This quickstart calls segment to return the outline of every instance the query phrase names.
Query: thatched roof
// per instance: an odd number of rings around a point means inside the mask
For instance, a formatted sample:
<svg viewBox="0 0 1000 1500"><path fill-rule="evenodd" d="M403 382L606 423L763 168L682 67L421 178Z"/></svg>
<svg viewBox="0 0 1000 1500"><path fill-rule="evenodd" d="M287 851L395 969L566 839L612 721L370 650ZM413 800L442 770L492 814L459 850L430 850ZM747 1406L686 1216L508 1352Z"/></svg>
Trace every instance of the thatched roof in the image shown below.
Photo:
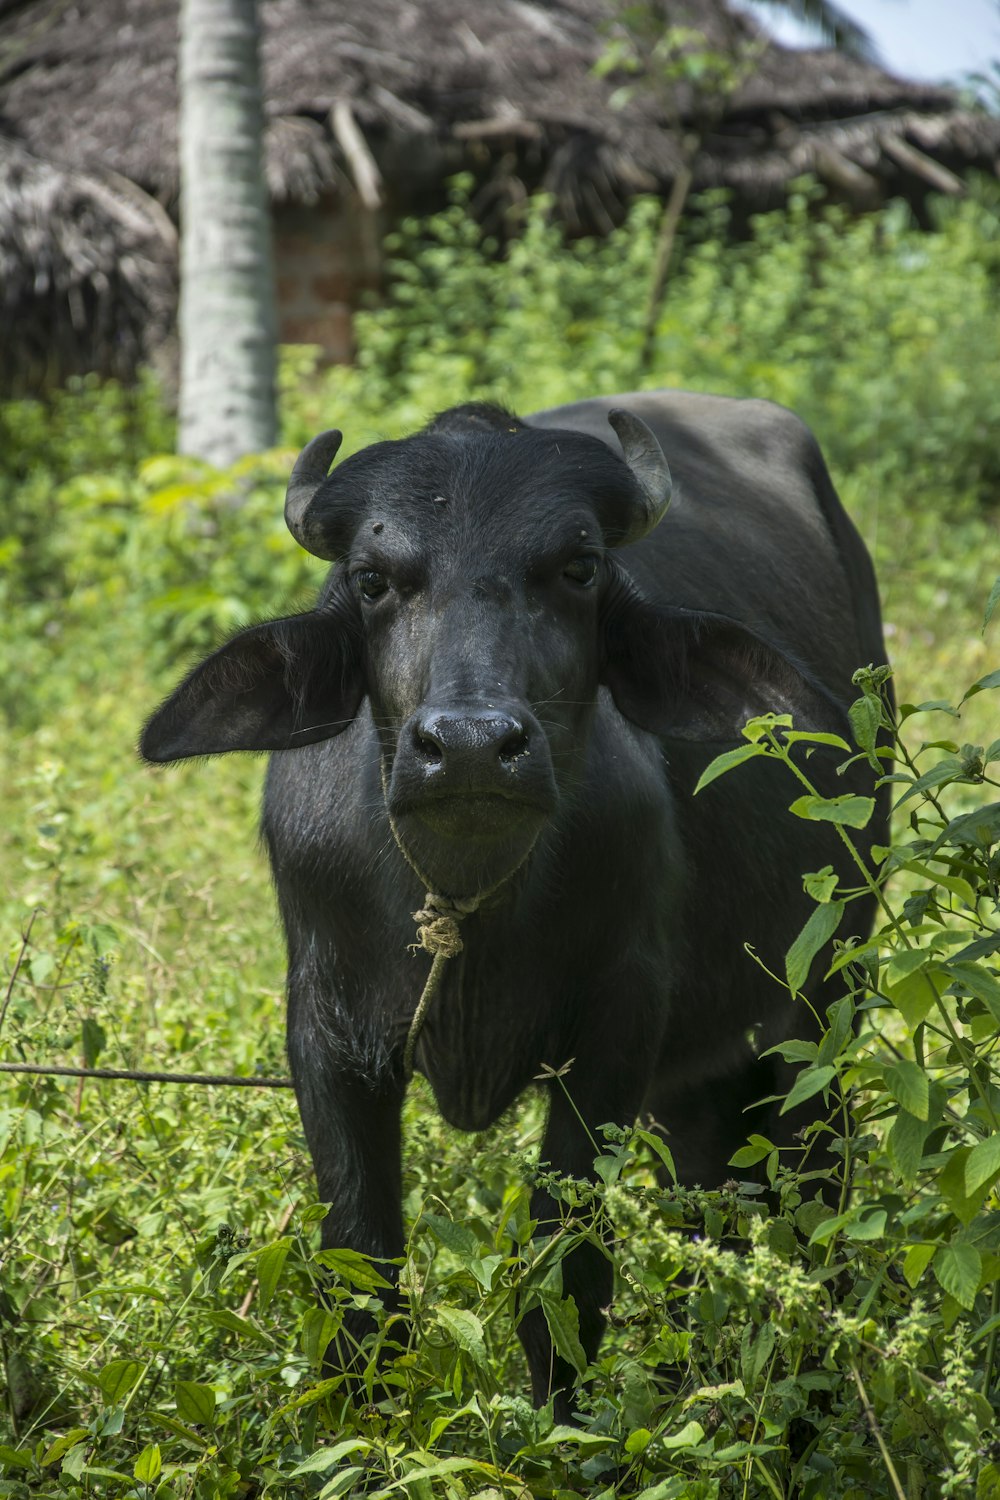
<svg viewBox="0 0 1000 1500"><path fill-rule="evenodd" d="M958 173L973 165L992 170L1000 156L1000 121L964 109L948 89L897 79L871 63L826 49L792 50L766 39L754 22L720 0L659 0L668 23L697 29L722 53L751 59L743 83L719 110L685 85L666 87L623 73L598 76L593 67L615 34L615 0L261 0L268 179L275 200L308 203L326 195L387 201L390 212L440 203L443 178L464 166L515 190L549 189L570 228L606 228L635 191L665 191L680 168L684 140L698 139L693 186L729 185L753 208L776 202L789 178L813 170L862 207L897 191L959 190ZM107 245L118 237L134 259L160 265L151 237L140 255L142 208L109 188L109 173L138 185L174 213L178 195L176 64L179 0L0 0L0 142L8 141L2 252L12 264L19 244L35 266L49 253L27 226L46 222L32 206L48 193L55 210L47 220L59 285L80 284L77 252L94 225L96 280L115 274Z"/></svg>
<svg viewBox="0 0 1000 1500"><path fill-rule="evenodd" d="M595 77L592 67L614 34L612 0L261 0L264 81L269 121L268 172L274 196L302 201L344 185L355 173L331 112L346 105L387 176L401 175L399 140L423 146L424 171L456 165L475 143L534 162L539 180L559 193L569 218L587 206L586 179L613 193L666 186L679 165L677 126L689 124L697 103L689 91L636 87L620 109L612 98L629 77ZM720 50L754 49L751 74L704 137L695 183L730 183L741 192L772 187L809 168L826 175L834 154L894 181L920 168L907 146L955 171L971 163L992 166L1000 149L998 122L962 109L948 89L897 79L874 65L825 48L799 52L765 40L754 22L718 0L661 0L667 21L699 30ZM172 202L177 197L176 90L177 0L9 0L0 9L0 112L9 130L38 155L78 169L110 168ZM890 147L902 141L904 162Z"/></svg>
<svg viewBox="0 0 1000 1500"><path fill-rule="evenodd" d="M0 321L6 332L0 343L0 390L10 394L36 390L72 374L93 373L129 379L141 364L149 362L170 332L176 305L176 230L163 208L127 180L70 171L37 158L15 142L0 136Z"/></svg>

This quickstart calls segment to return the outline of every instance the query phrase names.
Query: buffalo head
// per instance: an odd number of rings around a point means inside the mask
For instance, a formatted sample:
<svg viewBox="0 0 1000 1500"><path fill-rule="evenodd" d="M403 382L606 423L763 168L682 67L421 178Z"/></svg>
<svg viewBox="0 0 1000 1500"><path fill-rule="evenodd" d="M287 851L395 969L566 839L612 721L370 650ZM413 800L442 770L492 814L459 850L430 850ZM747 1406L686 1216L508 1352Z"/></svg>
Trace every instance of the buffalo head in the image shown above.
<svg viewBox="0 0 1000 1500"><path fill-rule="evenodd" d="M671 487L669 468L655 436L626 410L610 413L620 449L581 433L535 430L496 408L472 406L449 411L416 437L374 444L328 472L341 442L337 431L313 439L294 466L285 505L289 528L304 547L334 564L315 610L245 629L192 672L147 724L140 747L147 760L162 761L229 750L287 750L348 731L366 697L377 738L386 808L401 848L429 888L458 897L483 895L519 868L562 799L573 798L588 751L592 718L603 687L631 725L669 738L730 739L751 713L801 704L811 691L784 657L729 621L656 606L642 599L615 550L640 541L666 513Z"/></svg>

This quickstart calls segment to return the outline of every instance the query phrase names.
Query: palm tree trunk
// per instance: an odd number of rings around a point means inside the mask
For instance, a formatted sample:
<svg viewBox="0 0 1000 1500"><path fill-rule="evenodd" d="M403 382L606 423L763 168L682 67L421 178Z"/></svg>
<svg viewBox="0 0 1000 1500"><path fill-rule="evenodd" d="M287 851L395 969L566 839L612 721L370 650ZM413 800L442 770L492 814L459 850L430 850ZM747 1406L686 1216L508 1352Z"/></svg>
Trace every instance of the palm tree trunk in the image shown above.
<svg viewBox="0 0 1000 1500"><path fill-rule="evenodd" d="M275 441L275 312L270 214L263 170L262 137L263 116L258 59L257 0L182 0L180 45L181 267L180 325L181 363L179 449L222 466Z"/></svg>

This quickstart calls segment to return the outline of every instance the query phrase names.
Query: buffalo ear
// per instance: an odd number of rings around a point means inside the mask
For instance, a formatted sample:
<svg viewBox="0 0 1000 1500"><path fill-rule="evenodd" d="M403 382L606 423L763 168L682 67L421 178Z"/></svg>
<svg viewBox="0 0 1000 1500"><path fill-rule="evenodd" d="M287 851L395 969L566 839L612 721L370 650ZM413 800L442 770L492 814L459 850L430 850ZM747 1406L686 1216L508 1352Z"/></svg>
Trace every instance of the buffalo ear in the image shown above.
<svg viewBox="0 0 1000 1500"><path fill-rule="evenodd" d="M771 712L792 715L797 729L839 729L843 711L835 699L787 656L727 617L654 607L634 596L618 604L605 626L605 664L602 676L621 714L640 727L664 737L692 741L738 740L744 724L752 717Z"/></svg>
<svg viewBox="0 0 1000 1500"><path fill-rule="evenodd" d="M315 611L246 628L192 670L145 725L138 749L147 761L162 762L237 750L268 751L287 749L337 735L351 723L365 690L356 639L344 621L331 612Z"/></svg>

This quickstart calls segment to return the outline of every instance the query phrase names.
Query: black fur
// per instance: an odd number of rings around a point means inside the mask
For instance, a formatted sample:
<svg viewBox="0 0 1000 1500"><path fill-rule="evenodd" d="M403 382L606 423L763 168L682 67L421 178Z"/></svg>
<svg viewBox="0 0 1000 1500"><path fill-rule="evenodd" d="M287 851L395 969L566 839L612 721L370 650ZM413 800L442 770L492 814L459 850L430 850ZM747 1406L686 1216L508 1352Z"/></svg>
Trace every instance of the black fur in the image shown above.
<svg viewBox="0 0 1000 1500"><path fill-rule="evenodd" d="M401 1255L400 1142L403 1043L430 961L409 951L426 880L442 894L469 895L500 886L494 900L463 924L464 952L449 963L415 1053L447 1120L472 1131L494 1122L541 1070L575 1060L566 1081L575 1109L553 1088L542 1158L564 1173L593 1172L589 1129L649 1111L667 1131L684 1180L715 1187L748 1127L785 1135L797 1123L743 1110L787 1082L773 1059L759 1065L745 1038L756 1028L759 1048L808 1029L808 1007L789 998L744 951L776 968L811 910L800 875L829 864L851 877L836 831L786 814L796 790L776 768L756 761L692 799L699 771L754 712L792 711L799 725L843 733L853 668L884 657L872 568L808 432L791 414L764 404L661 392L583 402L527 419L478 403L440 414L423 434L363 450L335 469L313 502L340 555L314 613L244 632L189 676L149 724L142 745L149 758L304 744L271 758L263 823L289 948L289 1055L321 1198L331 1204L322 1239L388 1258ZM675 507L648 539L613 552L637 489L606 420L616 405L634 410L658 436L675 478ZM594 1355L611 1286L607 1261L590 1246L565 1261L564 1290L578 1305L583 1347ZM554 1388L565 1417L572 1372L553 1353L537 1310L521 1323L537 1400ZM809 772L830 795L851 788L819 754ZM814 1005L828 1003L818 961L808 988ZM532 1208L543 1225L558 1212L543 1192ZM857 931L871 916L856 904L849 918ZM394 845L391 811L412 863ZM885 836L878 819L859 842Z"/></svg>

